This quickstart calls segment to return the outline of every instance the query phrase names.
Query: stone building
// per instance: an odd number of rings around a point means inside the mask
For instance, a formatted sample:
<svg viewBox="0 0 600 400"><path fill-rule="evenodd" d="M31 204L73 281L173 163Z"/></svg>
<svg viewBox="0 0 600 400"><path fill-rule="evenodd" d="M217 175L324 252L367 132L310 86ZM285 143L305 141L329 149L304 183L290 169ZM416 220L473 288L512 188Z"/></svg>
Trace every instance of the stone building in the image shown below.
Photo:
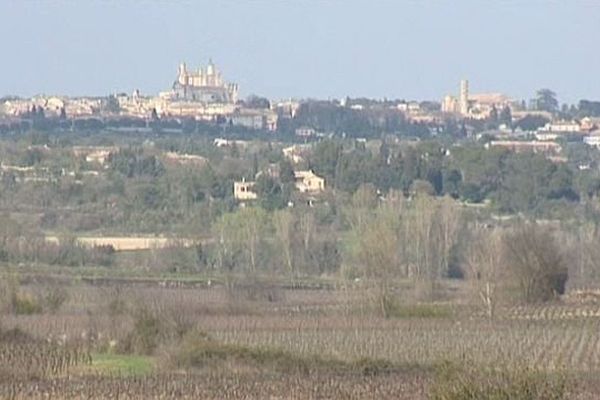
<svg viewBox="0 0 600 400"><path fill-rule="evenodd" d="M177 78L173 85L172 91L170 94L172 100L182 100L195 101L207 103L218 103L233 104L237 102L238 98L238 85L234 83L226 83L223 79L221 73L210 60L208 64L205 68L201 67L196 71L188 70L185 63L180 64Z"/></svg>
<svg viewBox="0 0 600 400"><path fill-rule="evenodd" d="M314 193L318 193L324 191L325 187L325 182L324 178L318 176L311 170L307 170L303 171L294 171L295 185L299 192L305 193L307 192Z"/></svg>
<svg viewBox="0 0 600 400"><path fill-rule="evenodd" d="M257 199L257 194L253 190L255 183L254 181L246 181L244 178L242 181L238 181L234 182L234 199L242 201L253 200Z"/></svg>

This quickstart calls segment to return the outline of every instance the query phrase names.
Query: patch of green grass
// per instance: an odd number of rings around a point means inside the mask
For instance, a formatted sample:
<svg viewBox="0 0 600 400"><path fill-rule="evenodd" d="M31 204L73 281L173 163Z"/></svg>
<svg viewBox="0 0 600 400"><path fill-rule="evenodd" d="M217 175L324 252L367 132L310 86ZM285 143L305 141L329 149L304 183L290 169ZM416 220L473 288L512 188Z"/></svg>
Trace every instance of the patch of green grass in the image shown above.
<svg viewBox="0 0 600 400"><path fill-rule="evenodd" d="M137 376L146 375L152 372L154 368L154 362L153 357L133 355L107 354L99 354L92 354L92 362L91 369L96 372L111 374L133 376Z"/></svg>

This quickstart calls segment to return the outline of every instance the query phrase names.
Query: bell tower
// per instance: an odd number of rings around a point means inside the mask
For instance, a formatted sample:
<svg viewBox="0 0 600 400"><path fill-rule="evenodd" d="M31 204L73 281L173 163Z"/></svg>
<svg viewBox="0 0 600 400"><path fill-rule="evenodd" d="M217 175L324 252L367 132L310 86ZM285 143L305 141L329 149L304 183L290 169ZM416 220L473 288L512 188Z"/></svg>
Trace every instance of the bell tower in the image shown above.
<svg viewBox="0 0 600 400"><path fill-rule="evenodd" d="M461 80L460 85L459 107L461 115L467 115L469 111L469 84L468 80Z"/></svg>

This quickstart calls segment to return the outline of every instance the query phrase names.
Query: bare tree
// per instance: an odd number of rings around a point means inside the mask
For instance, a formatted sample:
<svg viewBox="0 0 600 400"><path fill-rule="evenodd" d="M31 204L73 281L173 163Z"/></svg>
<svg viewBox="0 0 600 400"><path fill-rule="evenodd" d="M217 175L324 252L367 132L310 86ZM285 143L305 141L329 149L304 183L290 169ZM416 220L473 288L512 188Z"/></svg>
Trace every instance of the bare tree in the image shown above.
<svg viewBox="0 0 600 400"><path fill-rule="evenodd" d="M458 239L458 234L462 218L460 209L451 198L439 200L425 194L419 194L414 199L414 207L412 221L407 222L411 225L410 231L414 234L407 238L414 243L412 247L414 251L413 255L416 277L427 282L430 290L430 295L434 295L438 280L447 275L451 253Z"/></svg>
<svg viewBox="0 0 600 400"><path fill-rule="evenodd" d="M440 228L441 262L439 275L447 275L449 271L449 266L451 253L458 240L458 234L462 221L462 213L460 208L452 198L446 196L439 201L438 218Z"/></svg>
<svg viewBox="0 0 600 400"><path fill-rule="evenodd" d="M374 299L383 317L388 317L394 304L393 293L393 281L399 277L400 266L402 262L399 243L399 215L390 207L379 207L372 218L365 222L360 232L355 232L357 241L355 250L357 259L363 267L364 276L368 283L372 284L374 291Z"/></svg>
<svg viewBox="0 0 600 400"><path fill-rule="evenodd" d="M361 184L352 197L350 207L345 209L345 217L351 228L355 230L360 230L363 226L372 217L372 213L376 208L378 204L377 193L376 189L373 184L367 183L369 184Z"/></svg>
<svg viewBox="0 0 600 400"><path fill-rule="evenodd" d="M566 232L559 232L559 239L569 250L568 258L573 268L569 271L572 275L569 280L574 281L576 285L583 286L584 288L592 282L596 282L600 276L600 246L597 245L600 243L600 232L595 224L588 223L578 227L577 231L573 234Z"/></svg>
<svg viewBox="0 0 600 400"><path fill-rule="evenodd" d="M262 208L254 207L241 208L237 213L239 226L239 232L241 237L242 245L247 255L251 272L255 272L257 268L257 260L259 247L264 238L269 222L269 216Z"/></svg>
<svg viewBox="0 0 600 400"><path fill-rule="evenodd" d="M273 218L273 222L275 229L275 238L281 249L284 260L285 260L287 271L292 279L296 271L295 270L293 251L295 243L294 237L295 225L295 216L288 210L279 210L274 213Z"/></svg>
<svg viewBox="0 0 600 400"><path fill-rule="evenodd" d="M363 269L366 278L377 286L377 297L381 304L382 313L386 316L385 302L391 299L389 287L394 280L405 278L415 278L415 288L420 289L424 282L429 297L434 296L437 283L442 277L447 276L452 252L458 240L458 234L462 221L460 209L451 198L439 200L424 194L419 194L410 201L404 201L401 196L392 195L378 205L378 199L372 196L373 192L365 184L353 198L352 205L345 209L345 214L351 229L346 238L347 242L346 251L347 261Z"/></svg>
<svg viewBox="0 0 600 400"><path fill-rule="evenodd" d="M568 278L568 272L563 259L559 245L549 230L531 222L518 227L504 236L503 244L507 265L524 301L530 303L546 301L550 300L565 292L565 285Z"/></svg>
<svg viewBox="0 0 600 400"><path fill-rule="evenodd" d="M306 258L310 250L310 247L315 235L315 218L312 212L307 210L306 212L302 212L299 218L299 230L301 234L302 245L303 253Z"/></svg>
<svg viewBox="0 0 600 400"><path fill-rule="evenodd" d="M498 284L500 280L500 276L502 264L502 233L497 229L475 228L476 232L470 242L467 253L466 268L466 276L471 284L476 296L483 305L487 316L491 321L495 316L495 312L498 300Z"/></svg>
<svg viewBox="0 0 600 400"><path fill-rule="evenodd" d="M433 240L433 222L435 217L434 200L426 195L422 194L416 196L414 200L414 214L411 231L413 232L415 273L417 277L422 277L427 276L432 277L432 255L431 246L435 243Z"/></svg>
<svg viewBox="0 0 600 400"><path fill-rule="evenodd" d="M224 272L228 270L232 270L236 264L236 256L239 250L239 241L237 224L235 220L235 215L231 213L228 213L221 216L219 220L213 225L214 234L217 240L217 264L220 271Z"/></svg>

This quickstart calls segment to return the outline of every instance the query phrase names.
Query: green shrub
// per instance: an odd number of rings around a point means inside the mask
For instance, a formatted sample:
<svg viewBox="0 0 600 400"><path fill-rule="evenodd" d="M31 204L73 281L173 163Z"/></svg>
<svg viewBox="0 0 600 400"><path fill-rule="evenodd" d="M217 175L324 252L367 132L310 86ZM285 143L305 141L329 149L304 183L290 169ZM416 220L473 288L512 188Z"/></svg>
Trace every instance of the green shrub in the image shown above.
<svg viewBox="0 0 600 400"><path fill-rule="evenodd" d="M113 246L109 244L110 245L95 245L90 249L86 249L87 255L88 260L87 261L93 265L98 265L106 267L112 266L114 264L116 256L115 255L115 250Z"/></svg>
<svg viewBox="0 0 600 400"><path fill-rule="evenodd" d="M559 295L564 294L568 277L568 270L565 258L562 254L558 241L548 228L535 224L520 225L512 232L506 234L503 241L504 255L505 260L523 300L528 303L534 303L543 302L555 299Z"/></svg>
<svg viewBox="0 0 600 400"><path fill-rule="evenodd" d="M133 316L134 320L134 325L133 329L121 343L118 350L123 353L129 353L145 355L151 355L159 345L160 337L162 330L162 325L160 319L156 315L145 308L138 308Z"/></svg>
<svg viewBox="0 0 600 400"><path fill-rule="evenodd" d="M15 293L12 302L12 309L15 314L20 315L30 315L40 313L42 312L42 307L37 299L30 295L24 295L19 293Z"/></svg>
<svg viewBox="0 0 600 400"><path fill-rule="evenodd" d="M69 294L65 288L59 287L54 287L49 289L48 289L44 297L44 307L51 313L56 313L63 305L69 298Z"/></svg>
<svg viewBox="0 0 600 400"><path fill-rule="evenodd" d="M128 305L130 298L126 297L122 286L118 285L107 287L102 289L103 296L107 301L107 302L104 308L106 313L112 318L123 315L130 311Z"/></svg>
<svg viewBox="0 0 600 400"><path fill-rule="evenodd" d="M566 399L568 386L565 375L557 372L550 374L527 367L516 366L512 367L506 366L482 367L469 362L463 362L459 365L454 363L445 363L438 368L429 395L429 400L559 400Z"/></svg>
<svg viewBox="0 0 600 400"><path fill-rule="evenodd" d="M294 356L277 349L259 348L253 348L240 345L221 343L212 339L203 332L195 332L187 334L177 350L173 359L175 363L178 367L190 368L201 368L207 366L214 366L216 362L231 361L243 364L248 364L260 367L268 366L277 369L281 367L285 370L297 369L299 366L303 369L306 367L305 362Z"/></svg>
<svg viewBox="0 0 600 400"><path fill-rule="evenodd" d="M107 305L107 311L110 316L113 317L124 314L127 310L127 306L125 302L122 298L111 298Z"/></svg>
<svg viewBox="0 0 600 400"><path fill-rule="evenodd" d="M28 293L23 292L20 287L20 281L16 275L0 281L0 310L8 313L20 315L29 315L43 312L42 311L42 306L38 298Z"/></svg>
<svg viewBox="0 0 600 400"><path fill-rule="evenodd" d="M253 347L236 344L222 343L211 338L203 332L193 331L187 334L171 356L171 362L178 368L190 369L207 367L212 368L220 364L226 366L245 367L278 372L291 372L307 374L316 371L322 371L326 373L347 373L359 376L375 376L388 373L393 373L406 370L407 366L394 363L386 360L366 358L350 361L318 355L299 355L275 348L263 347Z"/></svg>

